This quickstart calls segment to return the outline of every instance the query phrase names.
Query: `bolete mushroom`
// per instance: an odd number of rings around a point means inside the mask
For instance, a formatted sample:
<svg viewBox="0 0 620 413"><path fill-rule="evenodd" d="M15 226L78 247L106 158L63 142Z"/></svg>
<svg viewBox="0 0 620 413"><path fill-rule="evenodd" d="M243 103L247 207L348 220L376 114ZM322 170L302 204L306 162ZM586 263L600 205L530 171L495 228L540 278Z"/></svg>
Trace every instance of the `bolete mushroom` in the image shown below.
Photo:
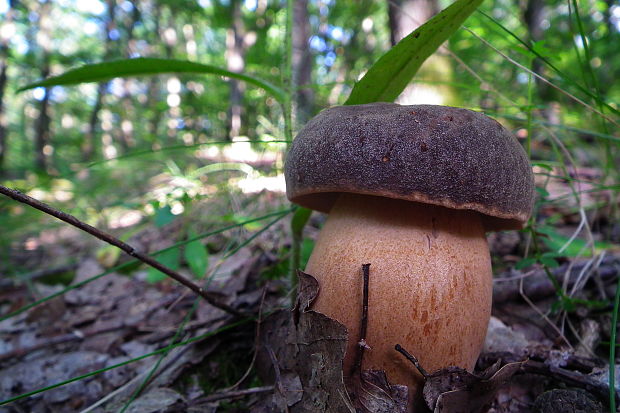
<svg viewBox="0 0 620 413"><path fill-rule="evenodd" d="M393 350L397 342L418 358L424 369L431 371L452 365L472 370L484 341L491 310L492 278L490 257L485 231L521 228L530 216L534 199L533 175L526 153L514 137L496 121L480 113L460 108L426 105L404 106L387 103L371 104L328 108L317 115L299 132L287 156L285 171L288 198L294 203L329 214L305 270L318 279L321 290L312 308L343 323L349 331L349 340L343 367L345 375L350 373L359 334L362 293L361 264L370 263L369 318L366 342L372 348L365 352L363 369L383 369L392 383L405 384L414 392L422 379L411 364Z"/></svg>

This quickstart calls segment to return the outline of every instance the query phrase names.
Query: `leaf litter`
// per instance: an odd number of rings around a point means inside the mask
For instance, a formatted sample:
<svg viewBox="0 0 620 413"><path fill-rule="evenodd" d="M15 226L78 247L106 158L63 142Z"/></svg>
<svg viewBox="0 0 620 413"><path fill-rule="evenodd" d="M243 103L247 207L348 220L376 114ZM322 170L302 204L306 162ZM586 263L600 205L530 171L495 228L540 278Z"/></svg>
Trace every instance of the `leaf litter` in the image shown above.
<svg viewBox="0 0 620 413"><path fill-rule="evenodd" d="M279 412L406 412L407 389L392 383L384 372L362 370L354 381L345 380L342 370L347 331L340 323L310 309L319 285L309 274L300 273L299 293L293 310L283 310L282 290L287 284L281 280L264 281L259 274L276 262L284 230L278 227L253 246L243 248L234 260L224 261L208 290L219 294L227 304L258 314L260 306L267 315L260 323L260 334L256 334L254 322L235 327L239 333L223 333L168 351L147 386L126 411L220 411L225 400L242 400L240 407L228 411ZM536 265L526 270L508 270L495 277L493 314L483 352L473 373L450 367L428 374L423 393L428 412L544 412L565 411L567 400L580 411L604 411L608 409L608 370L605 353L599 350L610 337L609 301L620 272L620 257L613 250L602 256L589 259L564 259L550 272L571 296L559 309L557 291L544 270ZM116 365L160 349L169 344L194 302L193 295L172 284L147 284L142 276L129 277L113 273L17 316L0 322L0 398L5 399L99 369ZM143 383L156 361L148 357L3 406L0 411L119 411ZM203 369L219 375L218 354L245 353L251 355L258 348L254 369L239 387L204 388L196 372ZM225 312L200 300L193 317L186 322L182 338L187 339L230 326L236 320ZM519 254L520 237L490 236L492 252L510 262ZM87 258L78 263L75 283L104 271L97 260ZM23 289L12 286L0 291L0 297L11 311L24 304ZM55 288L36 283L38 294L48 295ZM217 257L210 256L209 265L218 265ZM550 323L562 326L558 329L551 328Z"/></svg>

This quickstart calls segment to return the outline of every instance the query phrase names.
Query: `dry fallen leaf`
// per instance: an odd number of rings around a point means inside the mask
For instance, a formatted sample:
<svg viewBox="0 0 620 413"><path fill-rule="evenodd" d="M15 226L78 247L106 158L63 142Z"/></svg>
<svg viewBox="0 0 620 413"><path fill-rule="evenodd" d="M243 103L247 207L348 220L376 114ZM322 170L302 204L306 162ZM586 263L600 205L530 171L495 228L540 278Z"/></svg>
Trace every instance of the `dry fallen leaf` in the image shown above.
<svg viewBox="0 0 620 413"><path fill-rule="evenodd" d="M273 314L262 323L261 348L258 364L264 376L270 376L271 380L276 383L276 388L290 389L290 373L296 374L301 384L301 397L298 399L286 397L287 407L291 413L302 412L354 412L344 384L342 365L347 338L346 327L324 315L308 309L319 290L318 282L311 276L299 271L299 290L296 307L291 311L282 310ZM270 351L274 356L269 357Z"/></svg>
<svg viewBox="0 0 620 413"><path fill-rule="evenodd" d="M384 371L380 370L364 370L360 376L355 375L347 381L347 386L354 405L358 413L407 413L408 391L407 386L390 384Z"/></svg>

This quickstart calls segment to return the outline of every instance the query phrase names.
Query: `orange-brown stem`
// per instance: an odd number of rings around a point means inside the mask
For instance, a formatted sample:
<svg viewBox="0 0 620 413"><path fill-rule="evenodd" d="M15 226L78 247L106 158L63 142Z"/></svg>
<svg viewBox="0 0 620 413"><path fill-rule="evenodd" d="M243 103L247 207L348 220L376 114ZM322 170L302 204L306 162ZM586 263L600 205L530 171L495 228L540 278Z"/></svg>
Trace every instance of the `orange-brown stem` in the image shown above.
<svg viewBox="0 0 620 413"><path fill-rule="evenodd" d="M351 371L360 325L362 293L361 263L372 263L372 279L369 292L369 315L366 342L371 349L365 352L363 369L384 369L392 383L408 385L413 392L417 392L421 377L414 367L394 350L394 345L399 343L418 358L422 366L430 372L453 364L471 370L478 356L484 340L491 309L492 285L490 257L482 223L477 212L457 210L406 201L343 193L335 204L320 234L305 271L319 279L320 291L313 308L341 322L349 329L349 341L344 363L345 375Z"/></svg>

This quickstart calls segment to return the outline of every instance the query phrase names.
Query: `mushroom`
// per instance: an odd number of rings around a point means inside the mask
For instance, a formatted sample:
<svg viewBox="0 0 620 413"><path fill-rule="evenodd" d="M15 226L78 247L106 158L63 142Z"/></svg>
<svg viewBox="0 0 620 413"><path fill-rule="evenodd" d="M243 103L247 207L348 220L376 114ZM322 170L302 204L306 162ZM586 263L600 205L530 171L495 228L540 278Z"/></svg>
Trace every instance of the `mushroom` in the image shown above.
<svg viewBox="0 0 620 413"><path fill-rule="evenodd" d="M362 291L361 264L370 263L369 314L366 342L370 348L365 354L363 369L383 369L392 383L408 385L413 393L418 391L422 378L412 365L393 350L397 343L416 356L426 370L432 371L452 365L472 370L483 344L491 312L492 276L490 256L485 231L521 228L530 217L534 199L533 175L526 153L514 137L496 121L482 114L461 108L427 105L403 106L387 102L328 108L315 117L299 132L287 156L285 171L288 198L296 204L329 214L319 235L305 271L317 278L321 290L312 308L347 326L349 336L343 369L348 376L353 363L360 327Z"/></svg>

